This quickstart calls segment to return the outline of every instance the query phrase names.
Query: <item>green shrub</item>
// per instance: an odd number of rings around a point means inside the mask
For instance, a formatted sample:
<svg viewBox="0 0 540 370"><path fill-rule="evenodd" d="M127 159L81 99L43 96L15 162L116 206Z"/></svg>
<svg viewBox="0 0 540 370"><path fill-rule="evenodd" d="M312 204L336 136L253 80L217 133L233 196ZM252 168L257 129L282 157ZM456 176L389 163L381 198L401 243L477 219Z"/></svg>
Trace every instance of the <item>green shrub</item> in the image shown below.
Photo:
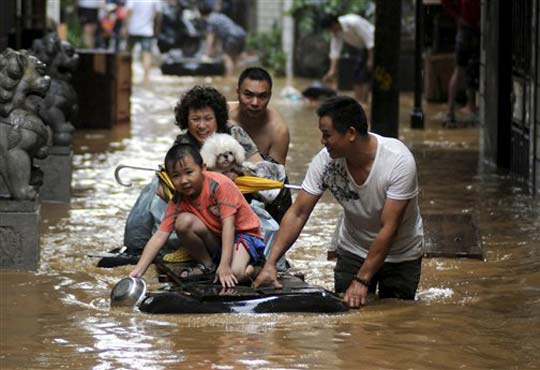
<svg viewBox="0 0 540 370"><path fill-rule="evenodd" d="M285 76L286 63L287 57L283 50L281 41L282 35L282 29L276 26L274 26L270 32L263 32L248 36L246 43L247 43L247 49L255 51L262 66L271 70L274 75L280 77Z"/></svg>
<svg viewBox="0 0 540 370"><path fill-rule="evenodd" d="M294 0L289 13L294 17L297 24L297 29L302 35L320 32L320 27L319 23L321 18L324 14L331 14L340 15L352 13L361 15L373 22L373 10L374 0Z"/></svg>

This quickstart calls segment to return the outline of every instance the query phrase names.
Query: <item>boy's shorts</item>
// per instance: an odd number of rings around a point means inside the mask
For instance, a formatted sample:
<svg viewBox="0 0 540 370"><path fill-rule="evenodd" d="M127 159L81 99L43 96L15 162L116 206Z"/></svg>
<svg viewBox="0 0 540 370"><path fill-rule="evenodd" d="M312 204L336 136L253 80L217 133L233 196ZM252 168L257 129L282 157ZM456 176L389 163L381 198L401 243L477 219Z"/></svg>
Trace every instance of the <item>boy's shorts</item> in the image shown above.
<svg viewBox="0 0 540 370"><path fill-rule="evenodd" d="M266 247L264 240L260 238L250 235L242 233L235 233L235 237L234 244L235 248L244 247L250 256L250 264L255 265L265 260L264 251ZM219 264L221 257L221 244L216 253L213 257L213 261L215 264Z"/></svg>

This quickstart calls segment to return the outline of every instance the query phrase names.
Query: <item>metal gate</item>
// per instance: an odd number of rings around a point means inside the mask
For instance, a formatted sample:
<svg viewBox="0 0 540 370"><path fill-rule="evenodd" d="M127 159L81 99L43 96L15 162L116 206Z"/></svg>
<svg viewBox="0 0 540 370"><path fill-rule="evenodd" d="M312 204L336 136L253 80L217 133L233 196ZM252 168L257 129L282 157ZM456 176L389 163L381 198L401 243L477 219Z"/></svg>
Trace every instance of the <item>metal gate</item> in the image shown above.
<svg viewBox="0 0 540 370"><path fill-rule="evenodd" d="M531 36L532 16L532 0L515 0L512 5L512 93L513 107L512 112L511 147L511 170L522 178L526 182L528 182L529 176L529 163L530 121L528 118L530 115L529 96L532 91L530 82L534 81L531 77L531 62L532 40Z"/></svg>
<svg viewBox="0 0 540 370"><path fill-rule="evenodd" d="M537 147L538 113L537 94L539 81L537 72L538 57L537 59L538 43L537 31L538 19L537 15L539 0L513 0L512 5L512 110L511 133L511 170L518 176L520 180L534 189L536 185L536 167L538 159Z"/></svg>

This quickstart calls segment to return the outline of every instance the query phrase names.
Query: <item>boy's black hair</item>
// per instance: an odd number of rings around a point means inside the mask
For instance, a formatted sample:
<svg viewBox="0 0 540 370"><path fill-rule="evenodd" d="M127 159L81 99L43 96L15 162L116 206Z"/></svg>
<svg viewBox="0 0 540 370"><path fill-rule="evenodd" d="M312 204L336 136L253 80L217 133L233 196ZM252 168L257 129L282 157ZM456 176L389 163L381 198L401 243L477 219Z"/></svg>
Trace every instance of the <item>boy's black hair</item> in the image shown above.
<svg viewBox="0 0 540 370"><path fill-rule="evenodd" d="M175 106L175 115L176 123L181 129L188 130L188 118L190 109L201 109L209 107L214 111L218 127L216 132L223 133L227 132L226 125L229 117L226 98L217 90L213 87L196 85L182 96Z"/></svg>
<svg viewBox="0 0 540 370"><path fill-rule="evenodd" d="M317 110L318 117L329 116L332 120L333 125L336 130L342 134L346 133L347 129L351 127L355 128L362 137L368 135L368 126L365 112L361 105L353 98L346 96L338 96L326 99Z"/></svg>
<svg viewBox="0 0 540 370"><path fill-rule="evenodd" d="M326 13L328 14L324 14L321 18L320 24L323 29L330 29L334 24L339 23L338 17L336 14Z"/></svg>
<svg viewBox="0 0 540 370"><path fill-rule="evenodd" d="M164 160L165 164L166 171L169 173L176 164L178 162L186 158L186 157L190 157L193 159L194 163L201 167L203 163L203 160L200 154L198 149L192 145L188 144L174 144L169 150L166 155Z"/></svg>
<svg viewBox="0 0 540 370"><path fill-rule="evenodd" d="M238 82L238 89L246 78L253 80L260 81L264 81L268 82L271 91L272 87L272 79L269 73L264 69L260 67L250 67L243 70L239 77Z"/></svg>

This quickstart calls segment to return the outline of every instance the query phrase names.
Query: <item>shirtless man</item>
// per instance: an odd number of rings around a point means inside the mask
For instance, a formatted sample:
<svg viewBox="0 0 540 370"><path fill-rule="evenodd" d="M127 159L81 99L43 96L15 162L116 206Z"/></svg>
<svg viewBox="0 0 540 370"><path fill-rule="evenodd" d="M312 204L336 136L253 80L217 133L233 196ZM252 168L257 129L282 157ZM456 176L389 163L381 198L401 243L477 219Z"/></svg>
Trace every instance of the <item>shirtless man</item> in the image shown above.
<svg viewBox="0 0 540 370"><path fill-rule="evenodd" d="M265 160L285 165L290 139L288 126L282 117L275 109L267 107L271 97L272 81L271 77L267 71L258 67L251 67L244 70L239 77L237 89L238 102L229 103L229 119L244 129L257 146L261 155ZM278 223L292 203L291 193L289 189L284 188L271 204L266 204L266 209Z"/></svg>
<svg viewBox="0 0 540 370"><path fill-rule="evenodd" d="M252 67L244 70L240 75L238 82L237 90L238 102L233 102L229 103L229 118L244 129L250 136L257 146L261 155L266 159L271 159L281 164L285 165L290 139L288 126L282 117L275 109L268 107L271 96L272 80L268 72L262 68L256 67Z"/></svg>

